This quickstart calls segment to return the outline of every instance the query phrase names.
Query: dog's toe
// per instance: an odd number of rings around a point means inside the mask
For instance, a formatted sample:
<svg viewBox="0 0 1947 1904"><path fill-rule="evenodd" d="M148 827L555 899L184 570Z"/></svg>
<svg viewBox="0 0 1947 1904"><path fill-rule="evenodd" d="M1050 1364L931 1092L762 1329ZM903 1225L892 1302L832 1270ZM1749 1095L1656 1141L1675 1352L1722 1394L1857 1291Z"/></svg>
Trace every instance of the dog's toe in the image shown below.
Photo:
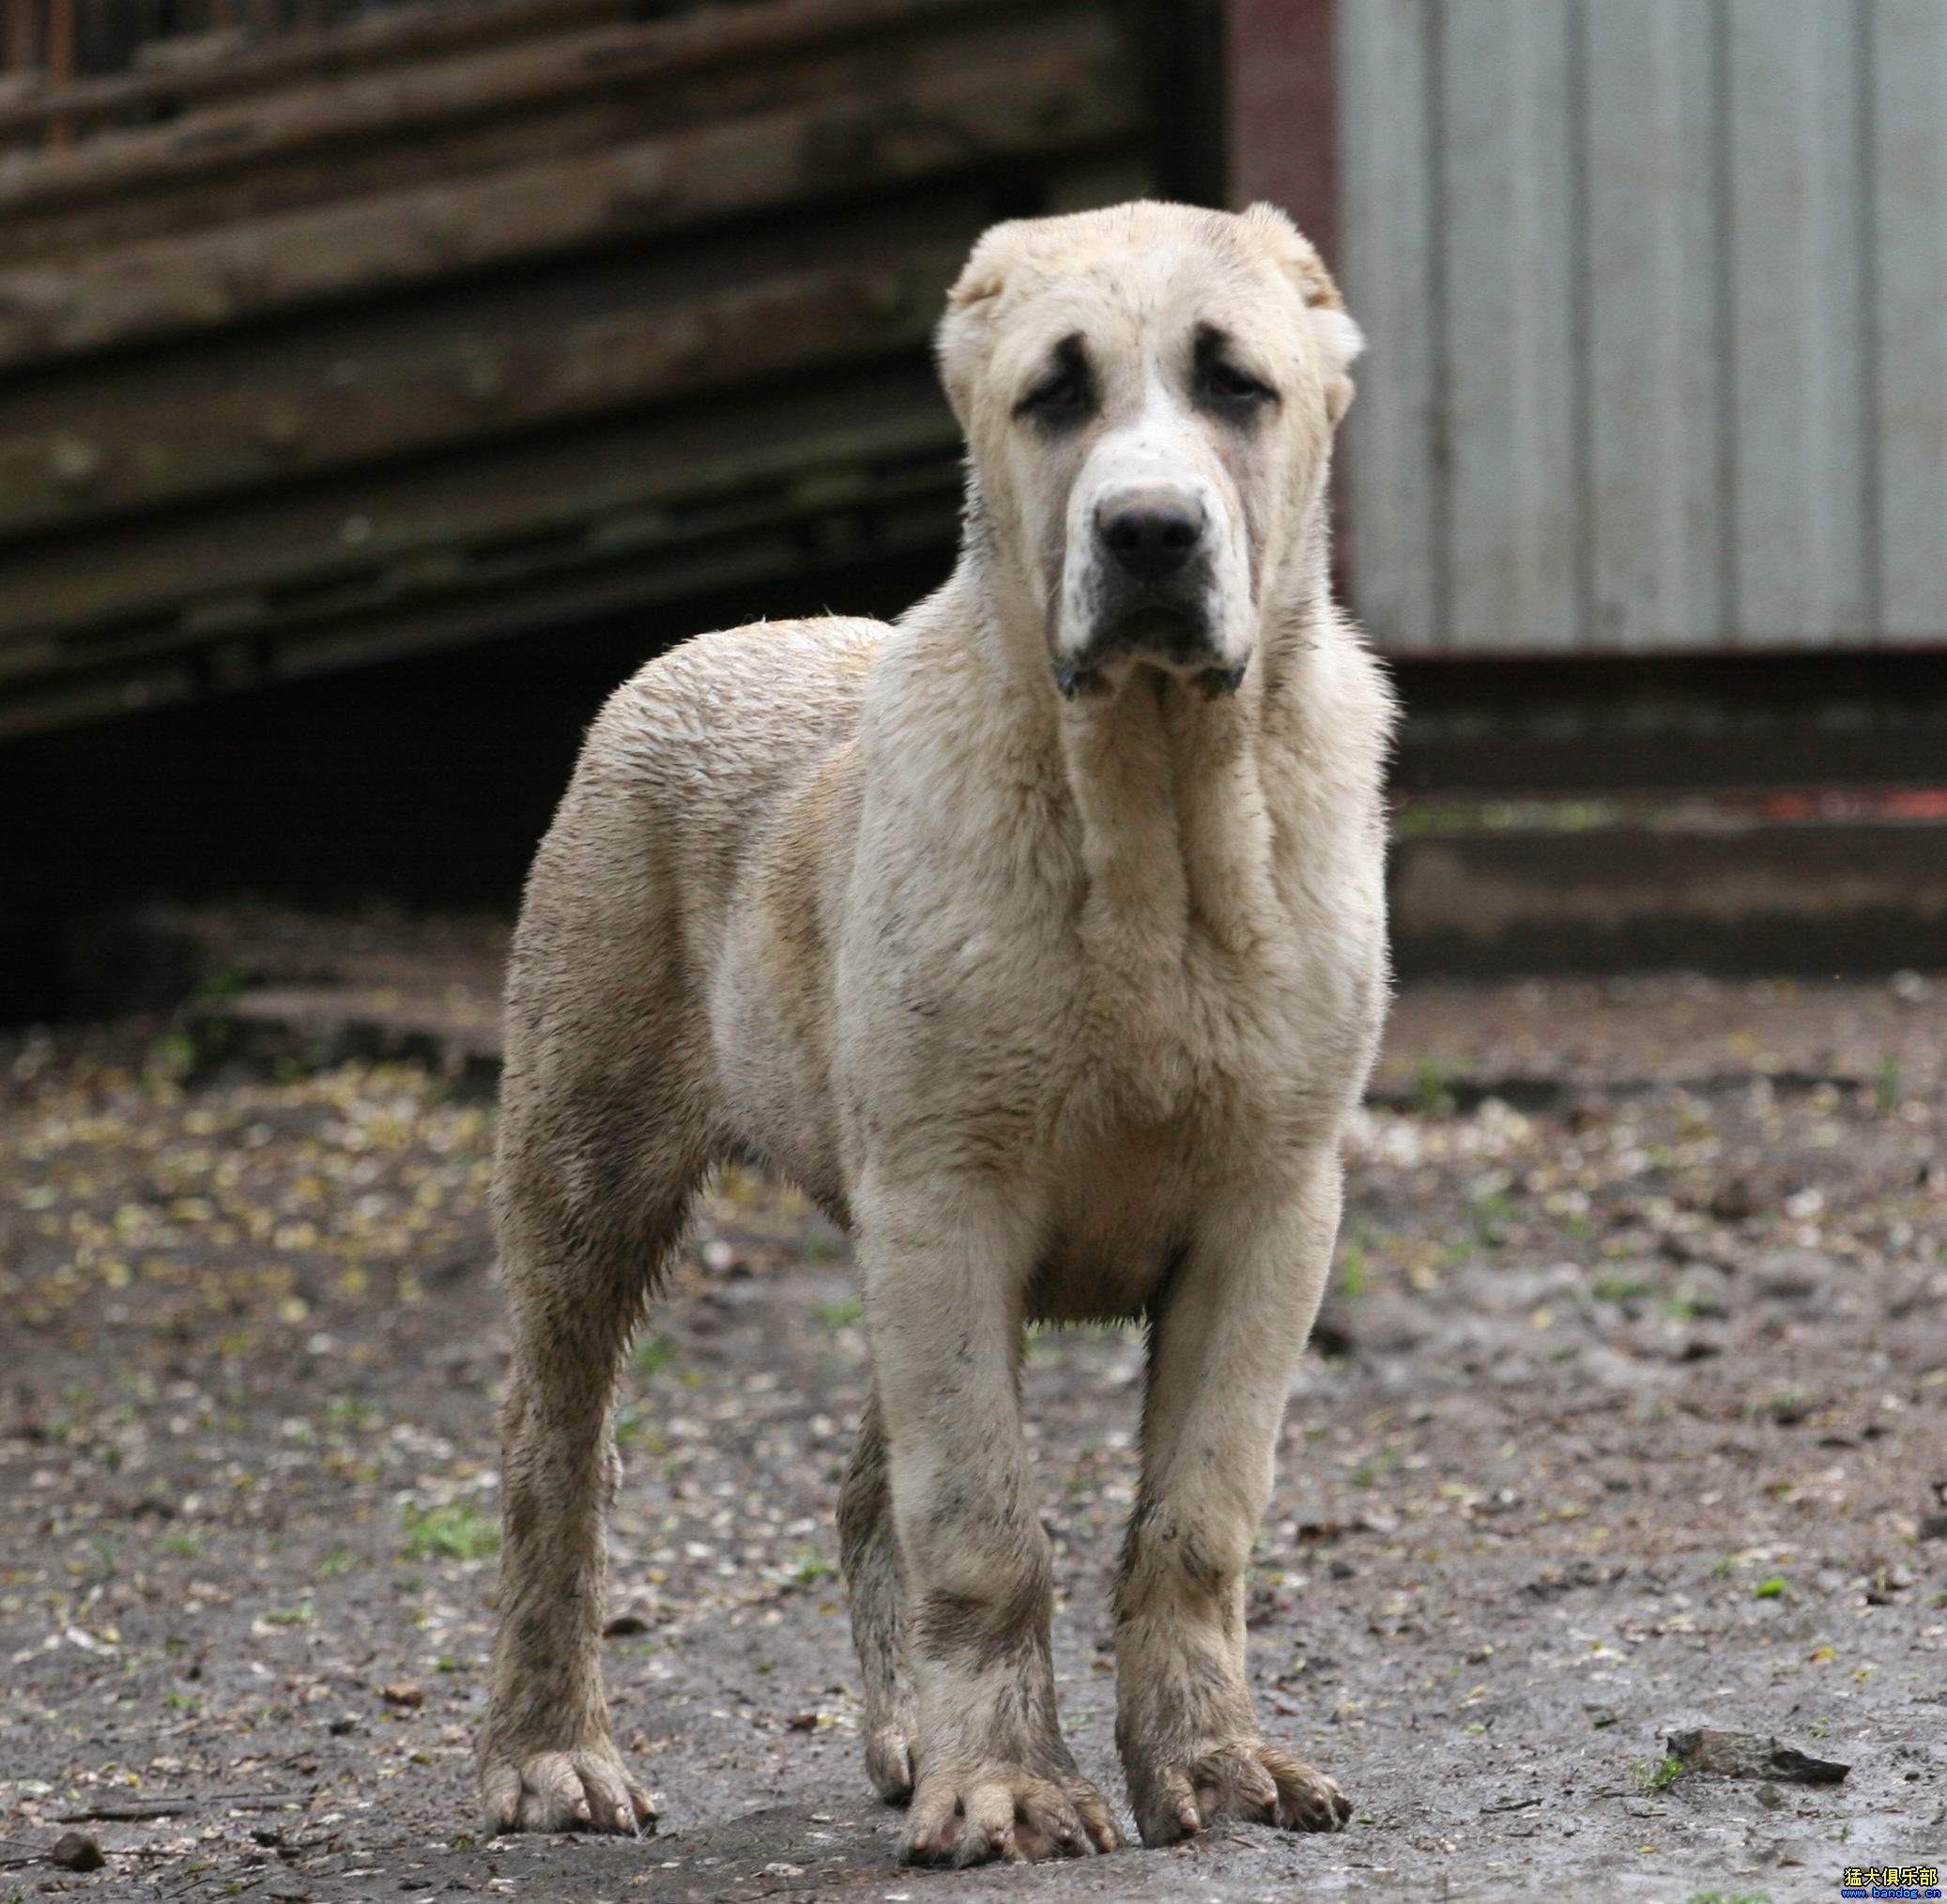
<svg viewBox="0 0 1947 1904"><path fill-rule="evenodd" d="M1101 1793L1078 1774L1058 1778L1041 1777L1016 1768L995 1766L958 1781L943 1777L923 1781L915 1792L902 1856L910 1864L964 1866L993 1861L1028 1862L1083 1856L1117 1849L1121 1840Z"/></svg>
<svg viewBox="0 0 1947 1904"><path fill-rule="evenodd" d="M1183 1763L1162 1765L1131 1785L1143 1843L1153 1847L1176 1843L1227 1818L1272 1824L1290 1830L1328 1831L1339 1829L1352 1815L1352 1804L1334 1781L1275 1744L1260 1740L1231 1743Z"/></svg>
<svg viewBox="0 0 1947 1904"><path fill-rule="evenodd" d="M491 1831L548 1833L579 1830L642 1833L655 1830L657 1813L650 1792L630 1776L611 1747L508 1755L491 1759L483 1767L481 1788L487 1825Z"/></svg>
<svg viewBox="0 0 1947 1904"><path fill-rule="evenodd" d="M889 1727L868 1734L866 1749L867 1773L881 1800L892 1805L906 1805L912 1797L914 1782L911 1740L903 1730Z"/></svg>

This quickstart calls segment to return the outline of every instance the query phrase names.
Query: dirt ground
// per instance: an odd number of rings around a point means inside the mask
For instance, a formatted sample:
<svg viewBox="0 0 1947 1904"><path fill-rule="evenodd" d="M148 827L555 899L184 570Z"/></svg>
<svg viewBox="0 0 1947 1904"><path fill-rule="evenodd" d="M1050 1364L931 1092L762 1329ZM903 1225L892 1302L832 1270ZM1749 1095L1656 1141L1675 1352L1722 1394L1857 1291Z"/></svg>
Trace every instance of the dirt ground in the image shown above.
<svg viewBox="0 0 1947 1904"><path fill-rule="evenodd" d="M606 1668L619 1735L662 1803L662 1829L640 1840L481 1838L470 1775L490 1633L498 1504L493 1408L505 1355L483 1204L493 1123L477 1049L490 944L381 955L368 943L372 1017L400 1012L400 972L437 970L436 1006L475 1042L405 1041L421 1061L349 1056L316 1030L273 1052L220 982L200 1010L0 1040L0 1895L287 1900L494 1895L541 1898L1340 1897L1835 1898L1847 1867L1947 1864L1947 985L1915 976L1831 989L1670 979L1409 990L1351 1158L1352 1194L1333 1297L1293 1397L1251 1590L1251 1662L1264 1718L1354 1795L1357 1822L1331 1838L1232 1825L1185 1848L1046 1867L936 1875L895 1866L898 1820L869 1797L832 1513L866 1356L843 1240L778 1189L735 1175L720 1185L630 1374ZM1065 1718L1082 1765L1116 1794L1108 1587L1133 1479L1141 1342L1114 1330L1037 1337L1026 1399L1061 1584L1055 1639ZM1665 1757L1669 1733L1699 1725L1759 1733L1851 1768L1842 1784L1715 1777ZM106 1864L75 1873L43 1858L64 1831L91 1834Z"/></svg>

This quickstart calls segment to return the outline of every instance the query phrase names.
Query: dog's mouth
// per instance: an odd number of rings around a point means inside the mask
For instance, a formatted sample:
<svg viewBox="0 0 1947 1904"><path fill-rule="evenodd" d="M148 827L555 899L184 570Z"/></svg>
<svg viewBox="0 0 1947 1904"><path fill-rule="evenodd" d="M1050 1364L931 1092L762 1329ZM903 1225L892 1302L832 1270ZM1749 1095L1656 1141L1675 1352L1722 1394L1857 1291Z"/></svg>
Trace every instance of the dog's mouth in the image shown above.
<svg viewBox="0 0 1947 1904"><path fill-rule="evenodd" d="M1173 678L1194 683L1211 699L1238 691L1249 664L1220 662L1209 618L1202 609L1173 603L1151 601L1137 605L1099 625L1080 656L1055 665L1056 683L1065 698L1072 700L1105 695L1112 689L1111 665L1123 662L1154 670L1159 679Z"/></svg>

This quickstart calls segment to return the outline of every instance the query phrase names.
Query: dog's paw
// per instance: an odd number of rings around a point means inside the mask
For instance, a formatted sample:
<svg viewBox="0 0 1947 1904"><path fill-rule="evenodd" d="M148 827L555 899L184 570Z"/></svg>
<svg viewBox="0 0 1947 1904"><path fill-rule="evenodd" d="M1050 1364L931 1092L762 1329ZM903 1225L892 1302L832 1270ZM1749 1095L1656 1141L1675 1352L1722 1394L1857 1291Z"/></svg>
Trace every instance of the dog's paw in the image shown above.
<svg viewBox="0 0 1947 1904"><path fill-rule="evenodd" d="M489 1832L595 1830L640 1834L655 1830L657 1813L650 1793L628 1773L613 1747L606 1744L578 1749L489 1755L483 1762L480 1789Z"/></svg>
<svg viewBox="0 0 1947 1904"><path fill-rule="evenodd" d="M866 1773L879 1796L885 1804L903 1806L912 1798L914 1780L911 1736L898 1726L888 1726L868 1730L866 1743Z"/></svg>
<svg viewBox="0 0 1947 1904"><path fill-rule="evenodd" d="M902 1857L909 1864L965 1866L998 1860L1022 1862L1087 1855L1119 1849L1121 1838L1104 1798L1090 1782L1075 1773L1045 1778L1016 1766L983 1767L963 1776L935 1775L922 1778L913 1795Z"/></svg>
<svg viewBox="0 0 1947 1904"><path fill-rule="evenodd" d="M1352 1816L1352 1804L1333 1780L1278 1746L1261 1740L1230 1743L1183 1762L1164 1763L1130 1775L1131 1800L1143 1843L1151 1848L1175 1843L1226 1818L1271 1823L1289 1830L1336 1831Z"/></svg>

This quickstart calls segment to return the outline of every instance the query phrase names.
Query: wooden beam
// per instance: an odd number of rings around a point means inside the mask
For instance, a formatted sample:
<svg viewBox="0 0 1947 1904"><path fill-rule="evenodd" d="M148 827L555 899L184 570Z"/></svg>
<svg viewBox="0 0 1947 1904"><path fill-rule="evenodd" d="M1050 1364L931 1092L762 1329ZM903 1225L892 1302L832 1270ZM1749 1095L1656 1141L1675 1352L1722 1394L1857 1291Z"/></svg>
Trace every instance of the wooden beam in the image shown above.
<svg viewBox="0 0 1947 1904"><path fill-rule="evenodd" d="M0 8L0 70L24 74L38 64L38 0L4 0L4 8ZM40 111L42 102L35 99L21 101L12 109ZM10 106L0 104L0 120L4 120Z"/></svg>
<svg viewBox="0 0 1947 1904"><path fill-rule="evenodd" d="M1231 107L1229 160L1231 203L1239 207L1263 198L1284 207L1333 268L1339 256L1340 211L1336 61L1336 0L1228 0L1226 63Z"/></svg>
<svg viewBox="0 0 1947 1904"><path fill-rule="evenodd" d="M180 115L196 107L319 78L341 78L351 72L630 18L634 0L433 0L391 13L361 15L314 38L292 38L243 50L217 64L137 70L79 81L61 110L76 128L86 131L119 122L140 123ZM0 145L37 142L56 108L49 100L36 99L0 103ZM36 0L6 0L8 18L26 23L25 38L10 38L6 60L25 66L33 40L31 23Z"/></svg>
<svg viewBox="0 0 1947 1904"><path fill-rule="evenodd" d="M0 254L20 265L391 191L404 175L427 184L603 149L696 125L838 94L877 91L892 105L914 74L951 60L976 61L1045 36L1051 23L1111 39L1098 6L1078 4L1035 9L962 0L919 0L921 13L889 9L890 0L788 0L788 4L694 16L717 23L710 42L676 34L675 23L622 27L299 93L38 155L0 170ZM752 23L766 23L775 45L759 40L748 60L713 56ZM811 13L851 30L809 31ZM800 29L790 40L780 36L787 18Z"/></svg>
<svg viewBox="0 0 1947 1904"><path fill-rule="evenodd" d="M674 20L601 25L508 46L492 45L377 71L355 68L314 84L197 112L8 168L0 177L0 220L42 206L68 206L203 177L253 171L310 154L345 153L377 136L420 140L514 115L529 116L565 100L621 92L633 95L647 123L674 119L685 95L667 96L680 83L744 80L743 92L758 100L795 57L854 50L860 41L938 38L942 16L983 17L1027 10L1021 5L971 0L777 0L771 6L706 9Z"/></svg>
<svg viewBox="0 0 1947 1904"><path fill-rule="evenodd" d="M71 85L75 75L76 33L75 0L47 0L45 57L46 78L56 110L47 128L47 142L52 146L65 146L71 136L70 120L58 111L59 98Z"/></svg>
<svg viewBox="0 0 1947 1904"><path fill-rule="evenodd" d="M928 335L967 245L957 241L899 249L831 266L781 271L646 311L627 303L547 323L520 299L480 308L468 325L441 324L371 338L365 347L337 349L327 336L204 378L178 377L130 391L109 386L45 392L33 406L45 420L0 438L0 542L132 509L153 508L353 465L466 444L679 397L690 399L743 381L915 346Z"/></svg>
<svg viewBox="0 0 1947 1904"><path fill-rule="evenodd" d="M917 180L1017 154L1065 152L1136 133L1141 120L1132 84L1111 66L1112 45L1081 23L920 74L895 97L861 92L704 126L660 139L453 182L317 207L84 256L64 269L43 264L0 270L0 369L222 325L597 244L681 230L722 216Z"/></svg>

